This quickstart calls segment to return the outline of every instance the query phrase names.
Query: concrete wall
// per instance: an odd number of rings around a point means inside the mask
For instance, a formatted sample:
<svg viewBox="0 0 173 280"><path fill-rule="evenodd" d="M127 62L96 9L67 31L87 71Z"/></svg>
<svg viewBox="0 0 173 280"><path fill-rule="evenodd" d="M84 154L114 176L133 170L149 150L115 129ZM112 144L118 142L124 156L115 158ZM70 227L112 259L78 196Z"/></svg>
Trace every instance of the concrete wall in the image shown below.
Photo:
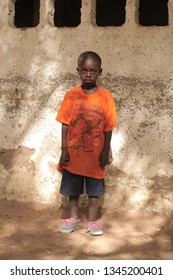
<svg viewBox="0 0 173 280"><path fill-rule="evenodd" d="M59 193L59 184L62 176L55 170L60 154L60 141L61 125L55 121L56 113L66 90L80 83L76 71L76 60L79 54L86 50L92 50L98 52L103 60L103 74L100 80L100 84L111 91L117 101L118 127L114 132L112 140L113 162L109 167L106 177L106 193L102 202L103 207L119 210L126 209L145 209L160 212L168 212L173 210L173 148L172 144L173 132L173 2L169 0L169 25L165 27L143 27L138 24L137 15L138 1L132 0L127 0L126 11L126 23L120 27L97 27L95 23L95 1L83 0L81 24L75 28L57 28L52 24L53 0L41 0L40 15L40 23L36 28L18 29L13 26L13 8L14 0L1 0L0 7L0 59L1 63L0 72L0 132L0 198L15 199L22 201L34 201L61 204L61 197ZM80 202L85 204L85 194Z"/></svg>

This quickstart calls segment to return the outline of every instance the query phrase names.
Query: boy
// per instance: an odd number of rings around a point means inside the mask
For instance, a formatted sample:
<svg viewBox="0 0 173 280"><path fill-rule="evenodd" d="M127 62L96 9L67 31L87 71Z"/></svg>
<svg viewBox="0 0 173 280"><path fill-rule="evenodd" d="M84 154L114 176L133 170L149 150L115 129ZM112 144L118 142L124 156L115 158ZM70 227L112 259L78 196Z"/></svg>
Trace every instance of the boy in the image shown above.
<svg viewBox="0 0 173 280"><path fill-rule="evenodd" d="M99 55L92 51L88 51L81 54L78 59L78 65L77 69L82 83L81 85L68 91L65 96L57 116L55 119L62 123L62 151L59 162L59 166L63 171L60 193L69 196L70 208L71 215L59 229L59 232L72 232L80 226L80 221L78 218L78 207L79 197L83 192L84 179L86 183L86 188L89 199L89 221L87 231L92 235L101 235L104 233L103 228L97 221L97 216L99 205L99 197L104 194L104 183L105 167L108 163L109 159L109 153L112 130L116 125L116 117L115 104L112 95L107 91L97 85L97 78L102 74L101 63L101 59Z"/></svg>

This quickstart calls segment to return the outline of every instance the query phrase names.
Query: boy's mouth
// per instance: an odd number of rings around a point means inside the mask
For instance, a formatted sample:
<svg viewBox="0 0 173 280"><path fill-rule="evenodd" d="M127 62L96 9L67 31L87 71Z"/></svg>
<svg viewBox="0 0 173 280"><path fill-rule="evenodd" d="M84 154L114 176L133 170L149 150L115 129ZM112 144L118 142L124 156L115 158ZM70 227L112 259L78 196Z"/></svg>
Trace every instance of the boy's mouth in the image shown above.
<svg viewBox="0 0 173 280"><path fill-rule="evenodd" d="M90 79L85 79L85 81L84 82L88 84L89 83L95 83Z"/></svg>

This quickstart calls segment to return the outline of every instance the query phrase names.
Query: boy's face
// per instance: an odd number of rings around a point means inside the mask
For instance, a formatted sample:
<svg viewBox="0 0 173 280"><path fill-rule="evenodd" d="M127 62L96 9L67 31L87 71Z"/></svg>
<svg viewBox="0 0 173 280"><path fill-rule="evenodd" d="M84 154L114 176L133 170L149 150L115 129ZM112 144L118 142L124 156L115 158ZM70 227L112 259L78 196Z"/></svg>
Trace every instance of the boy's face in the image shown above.
<svg viewBox="0 0 173 280"><path fill-rule="evenodd" d="M97 61L92 58L88 58L83 62L79 63L77 70L78 72L83 85L85 85L87 87L91 87L91 86L96 84L97 78L98 80L99 75L101 75L102 70L98 64Z"/></svg>

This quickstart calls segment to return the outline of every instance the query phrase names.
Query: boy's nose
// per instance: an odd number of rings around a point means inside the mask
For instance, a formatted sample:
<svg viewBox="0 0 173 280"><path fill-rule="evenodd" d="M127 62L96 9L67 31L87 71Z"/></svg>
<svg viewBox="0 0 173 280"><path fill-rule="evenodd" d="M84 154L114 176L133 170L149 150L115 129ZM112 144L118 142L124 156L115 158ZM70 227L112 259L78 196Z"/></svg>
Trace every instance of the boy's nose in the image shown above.
<svg viewBox="0 0 173 280"><path fill-rule="evenodd" d="M86 71L88 72L86 73L87 77L90 77L91 75L90 71Z"/></svg>

